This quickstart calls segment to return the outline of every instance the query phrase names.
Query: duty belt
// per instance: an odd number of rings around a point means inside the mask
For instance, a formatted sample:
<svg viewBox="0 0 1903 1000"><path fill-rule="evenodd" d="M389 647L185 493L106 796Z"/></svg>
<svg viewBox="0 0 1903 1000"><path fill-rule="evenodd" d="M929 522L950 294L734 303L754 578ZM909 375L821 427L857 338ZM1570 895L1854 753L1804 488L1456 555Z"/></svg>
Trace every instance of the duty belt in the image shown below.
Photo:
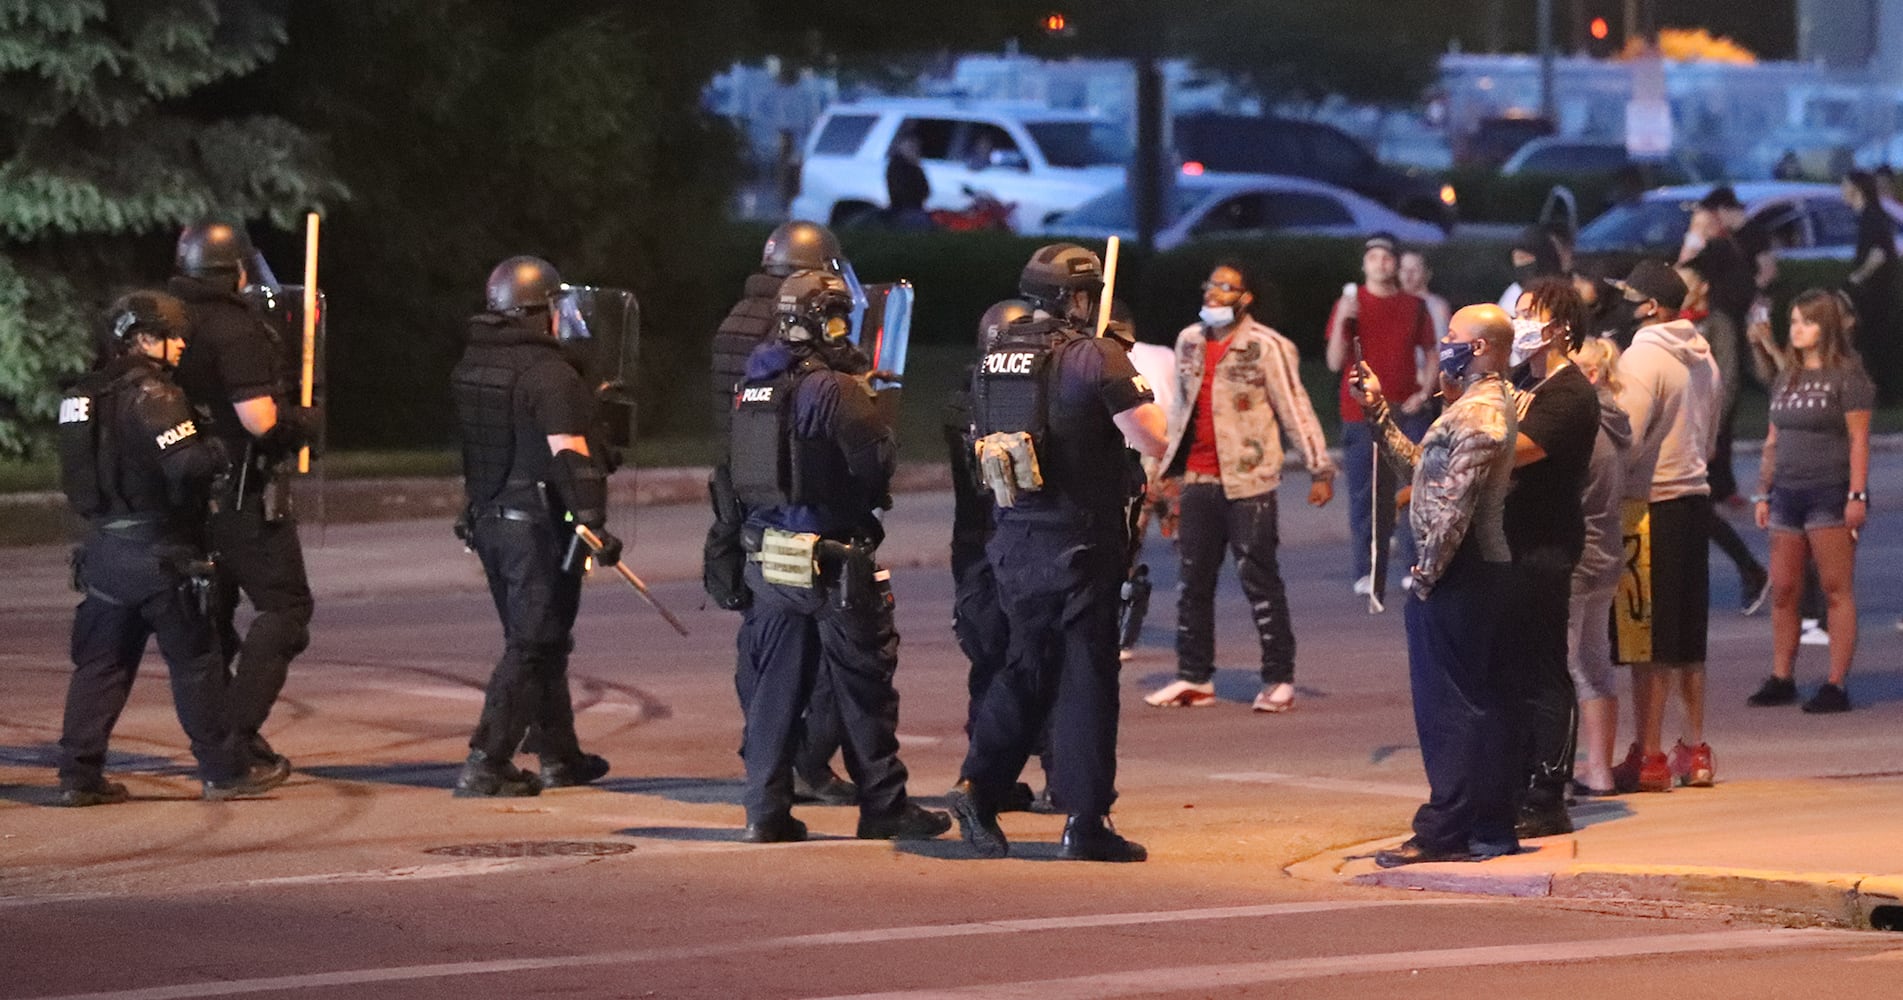
<svg viewBox="0 0 1903 1000"><path fill-rule="evenodd" d="M470 512L473 519L494 518L526 523L537 523L549 520L549 515L545 512L531 511L525 509L494 505L471 507Z"/></svg>

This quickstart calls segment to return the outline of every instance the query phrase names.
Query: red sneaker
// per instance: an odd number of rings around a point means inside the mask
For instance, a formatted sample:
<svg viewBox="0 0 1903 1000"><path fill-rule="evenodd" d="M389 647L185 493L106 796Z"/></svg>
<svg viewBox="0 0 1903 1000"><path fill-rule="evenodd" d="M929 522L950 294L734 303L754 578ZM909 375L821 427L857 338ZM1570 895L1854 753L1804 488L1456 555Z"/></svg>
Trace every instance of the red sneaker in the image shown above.
<svg viewBox="0 0 1903 1000"><path fill-rule="evenodd" d="M1625 760L1612 768L1615 788L1622 793L1641 792L1668 792L1673 786L1674 777L1666 755L1662 753L1647 755L1643 754L1637 743L1631 746Z"/></svg>
<svg viewBox="0 0 1903 1000"><path fill-rule="evenodd" d="M1695 747L1689 746L1680 739L1675 745L1671 753L1670 768L1671 775L1678 783L1688 787L1712 787L1714 780L1713 755L1708 743L1701 743Z"/></svg>

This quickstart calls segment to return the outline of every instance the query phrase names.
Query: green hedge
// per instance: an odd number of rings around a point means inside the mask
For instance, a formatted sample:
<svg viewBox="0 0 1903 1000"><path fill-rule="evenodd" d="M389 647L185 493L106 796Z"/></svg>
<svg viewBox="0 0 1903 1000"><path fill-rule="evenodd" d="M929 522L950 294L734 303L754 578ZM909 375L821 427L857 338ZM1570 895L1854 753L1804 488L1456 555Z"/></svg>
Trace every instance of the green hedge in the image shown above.
<svg viewBox="0 0 1903 1000"><path fill-rule="evenodd" d="M1301 239L1201 243L1159 255L1127 250L1120 265L1119 296L1134 305L1141 338L1166 345L1196 315L1200 284L1215 261L1229 256L1244 261L1262 285L1260 316L1295 341L1306 356L1319 356L1328 310L1344 282L1359 279L1359 240ZM735 225L682 236L663 285L637 289L643 304L643 401L639 412L644 436L688 440L704 433L707 410L704 387L712 333L754 269L768 227ZM845 248L866 283L908 278L916 288L915 336L920 344L962 347L973 343L977 319L990 304L1014 294L1022 265L1045 239L999 234L897 233L862 231L844 234ZM333 429L338 447L418 448L446 445L450 420L446 381L454 350L434 350L424 362L401 339L362 336L332 357L349 359L347 370L332 369L332 411L343 418ZM1429 250L1438 290L1454 302L1493 301L1512 278L1504 244L1463 240ZM467 289L442 290L430 303L447 335L465 304L479 292L479 274ZM394 404L405 408L401 422L384 417ZM401 380L400 404L391 399L393 377ZM340 295L334 306L339 315L350 306Z"/></svg>

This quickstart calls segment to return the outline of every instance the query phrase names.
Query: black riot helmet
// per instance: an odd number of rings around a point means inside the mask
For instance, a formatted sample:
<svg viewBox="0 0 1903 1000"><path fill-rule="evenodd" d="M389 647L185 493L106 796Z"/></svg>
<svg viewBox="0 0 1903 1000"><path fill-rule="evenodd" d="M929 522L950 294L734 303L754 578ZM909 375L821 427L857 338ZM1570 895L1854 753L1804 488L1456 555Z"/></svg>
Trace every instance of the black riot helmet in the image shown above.
<svg viewBox="0 0 1903 1000"><path fill-rule="evenodd" d="M853 301L849 287L840 276L824 270L808 269L795 272L782 282L777 297L777 328L781 338L790 342L810 342L825 345L844 343L849 332Z"/></svg>
<svg viewBox="0 0 1903 1000"><path fill-rule="evenodd" d="M988 350L1006 326L1031 318L1034 310L1030 303L1020 299L1006 299L989 307L980 320L978 326L978 348L981 353Z"/></svg>
<svg viewBox="0 0 1903 1000"><path fill-rule="evenodd" d="M250 264L255 252L243 228L224 222L209 222L188 226L181 231L175 250L175 267L179 273L191 276L204 276L218 274L234 274L241 266Z"/></svg>
<svg viewBox="0 0 1903 1000"><path fill-rule="evenodd" d="M1070 300L1072 293L1085 292L1094 296L1101 292L1104 282L1104 271L1101 259L1094 253L1076 244L1060 243L1045 246L1036 251L1021 273L1020 293L1034 305L1056 315L1070 318Z"/></svg>
<svg viewBox="0 0 1903 1000"><path fill-rule="evenodd" d="M762 248L761 271L769 275L788 277L800 270L820 270L838 274L844 271L844 255L837 237L826 227L812 221L794 220L783 224L774 230Z"/></svg>
<svg viewBox="0 0 1903 1000"><path fill-rule="evenodd" d="M121 351L131 348L138 335L143 334L157 338L189 340L190 324L185 305L181 300L163 292L142 290L125 294L114 301L107 311L108 331L112 343Z"/></svg>
<svg viewBox="0 0 1903 1000"><path fill-rule="evenodd" d="M527 311L547 308L564 286L560 275L550 263L538 257L524 255L509 258L500 263L491 271L486 283L486 308L493 313L520 314Z"/></svg>

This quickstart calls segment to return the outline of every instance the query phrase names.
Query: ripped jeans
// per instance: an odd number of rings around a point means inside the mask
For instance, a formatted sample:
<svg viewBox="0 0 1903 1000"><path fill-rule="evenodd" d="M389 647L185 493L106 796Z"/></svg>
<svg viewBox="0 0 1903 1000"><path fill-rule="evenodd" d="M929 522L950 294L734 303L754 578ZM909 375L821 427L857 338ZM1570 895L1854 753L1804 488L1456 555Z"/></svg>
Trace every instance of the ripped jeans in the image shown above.
<svg viewBox="0 0 1903 1000"><path fill-rule="evenodd" d="M1248 601L1261 645L1261 677L1265 684L1292 683L1296 645L1290 621L1287 595L1276 558L1279 541L1276 493L1235 500L1227 499L1219 483L1189 483L1183 487L1178 537L1181 560L1177 634L1178 678L1195 683L1208 683L1214 674L1214 596L1226 549L1235 556L1240 584Z"/></svg>

